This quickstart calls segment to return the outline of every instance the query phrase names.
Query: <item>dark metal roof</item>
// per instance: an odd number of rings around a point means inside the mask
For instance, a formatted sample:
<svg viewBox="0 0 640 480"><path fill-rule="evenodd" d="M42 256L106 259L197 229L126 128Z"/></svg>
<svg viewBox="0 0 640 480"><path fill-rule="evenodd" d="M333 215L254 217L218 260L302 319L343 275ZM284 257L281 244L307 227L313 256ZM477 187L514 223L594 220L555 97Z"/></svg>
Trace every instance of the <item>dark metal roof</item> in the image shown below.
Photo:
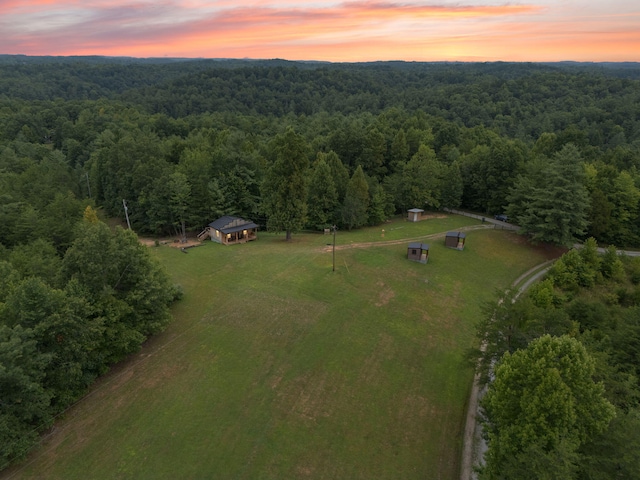
<svg viewBox="0 0 640 480"><path fill-rule="evenodd" d="M233 227L221 229L219 230L223 233L232 233L243 230L248 229L259 228L257 227L259 226L252 222L250 222L245 224Z"/></svg>
<svg viewBox="0 0 640 480"><path fill-rule="evenodd" d="M258 225L248 220L245 220L239 217L231 216L227 215L219 218L208 225L210 227L223 233L231 233L239 231L246 229L258 228Z"/></svg>
<svg viewBox="0 0 640 480"><path fill-rule="evenodd" d="M466 236L467 235L463 232L447 232L446 235L446 237L452 237L461 238L465 238Z"/></svg>
<svg viewBox="0 0 640 480"><path fill-rule="evenodd" d="M412 249L416 249L429 250L429 244L426 244L418 242L414 242L409 244L408 248Z"/></svg>

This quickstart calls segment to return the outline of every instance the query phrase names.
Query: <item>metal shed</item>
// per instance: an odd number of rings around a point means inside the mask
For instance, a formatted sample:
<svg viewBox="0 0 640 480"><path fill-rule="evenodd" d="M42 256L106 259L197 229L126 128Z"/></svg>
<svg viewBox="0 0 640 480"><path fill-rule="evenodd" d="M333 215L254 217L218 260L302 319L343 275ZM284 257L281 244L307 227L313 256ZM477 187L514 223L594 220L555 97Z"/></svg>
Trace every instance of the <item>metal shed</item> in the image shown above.
<svg viewBox="0 0 640 480"><path fill-rule="evenodd" d="M455 248L459 250L463 250L465 245L466 235L464 232L447 232L445 238L445 246L451 248Z"/></svg>
<svg viewBox="0 0 640 480"><path fill-rule="evenodd" d="M414 208L408 210L408 221L415 222L417 222L421 220L422 214L424 210L416 208Z"/></svg>
<svg viewBox="0 0 640 480"><path fill-rule="evenodd" d="M409 260L416 261L421 263L426 264L428 260L430 246L427 244L416 242L408 244L407 257Z"/></svg>

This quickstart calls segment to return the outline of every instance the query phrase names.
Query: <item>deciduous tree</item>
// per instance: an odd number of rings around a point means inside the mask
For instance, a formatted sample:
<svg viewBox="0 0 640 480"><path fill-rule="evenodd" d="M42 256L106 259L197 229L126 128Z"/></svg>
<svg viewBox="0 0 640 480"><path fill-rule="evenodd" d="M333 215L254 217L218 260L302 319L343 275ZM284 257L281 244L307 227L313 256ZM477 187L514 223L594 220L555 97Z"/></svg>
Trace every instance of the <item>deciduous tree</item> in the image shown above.
<svg viewBox="0 0 640 480"><path fill-rule="evenodd" d="M614 408L604 397L604 387L593 380L595 364L583 345L575 339L567 336L557 337L546 335L531 342L526 348L504 356L495 368L495 378L482 402L485 419L483 423L489 443L489 449L485 456L486 464L482 470L482 478L570 478L575 469L576 452L581 445L587 442L606 429L614 414Z"/></svg>

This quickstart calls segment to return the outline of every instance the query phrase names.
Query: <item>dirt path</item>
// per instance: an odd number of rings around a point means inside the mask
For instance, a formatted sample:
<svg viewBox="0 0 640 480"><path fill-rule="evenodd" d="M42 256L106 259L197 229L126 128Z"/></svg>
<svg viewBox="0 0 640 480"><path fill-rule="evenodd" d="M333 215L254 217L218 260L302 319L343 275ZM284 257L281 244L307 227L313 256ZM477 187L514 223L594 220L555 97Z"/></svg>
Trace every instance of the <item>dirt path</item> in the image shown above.
<svg viewBox="0 0 640 480"><path fill-rule="evenodd" d="M397 240L367 242L343 244L336 244L335 249L338 250L342 250L354 248L367 248L371 247L404 244L408 242L413 242L431 239L441 238L445 236L447 232L441 232L433 234L411 238L405 238ZM477 225L473 226L463 227L456 230L457 231L467 231L485 229L492 229L494 225ZM321 248L321 251L325 252L333 250L333 245L328 245Z"/></svg>
<svg viewBox="0 0 640 480"><path fill-rule="evenodd" d="M168 238L156 239L144 237L138 237L139 242L145 246L166 245L176 248L189 248L202 245L202 243L200 240L192 238L187 238L186 242L182 242L178 239Z"/></svg>
<svg viewBox="0 0 640 480"><path fill-rule="evenodd" d="M482 437L481 428L478 421L479 407L479 402L485 392L485 387L481 387L479 381L480 375L476 373L474 378L467 409L467 413L463 441L463 452L461 461L460 476L460 480L474 480L476 477L473 471L473 466L478 465L481 461L487 448L486 443ZM532 268L520 276L512 283L512 287L518 288L517 296L525 292L532 284L540 279L549 270L555 259L547 261ZM486 345L482 344L480 349L484 351Z"/></svg>

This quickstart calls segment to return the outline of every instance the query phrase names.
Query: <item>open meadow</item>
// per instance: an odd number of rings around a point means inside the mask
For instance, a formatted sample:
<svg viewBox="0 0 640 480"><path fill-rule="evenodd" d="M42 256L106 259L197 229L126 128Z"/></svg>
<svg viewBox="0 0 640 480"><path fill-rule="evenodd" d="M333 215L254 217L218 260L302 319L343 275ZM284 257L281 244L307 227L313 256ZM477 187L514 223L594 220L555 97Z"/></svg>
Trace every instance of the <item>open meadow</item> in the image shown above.
<svg viewBox="0 0 640 480"><path fill-rule="evenodd" d="M494 298L496 289L506 287L521 274L555 253L527 245L521 237L463 217L451 216L411 223L398 219L383 226L353 231L338 231L333 272L332 235L298 234L287 244L282 235L259 232L259 241L227 247L210 242L184 253L168 246L149 247L186 294L173 308L174 319L165 332L148 341L140 352L118 365L58 421L52 432L24 463L4 472L1 478L98 479L458 479L465 411L474 372L463 363L463 353L474 341L474 328L483 302ZM429 262L425 265L406 260L408 239L431 244ZM464 227L481 227L468 230L466 248L462 251L444 248L444 232Z"/></svg>

